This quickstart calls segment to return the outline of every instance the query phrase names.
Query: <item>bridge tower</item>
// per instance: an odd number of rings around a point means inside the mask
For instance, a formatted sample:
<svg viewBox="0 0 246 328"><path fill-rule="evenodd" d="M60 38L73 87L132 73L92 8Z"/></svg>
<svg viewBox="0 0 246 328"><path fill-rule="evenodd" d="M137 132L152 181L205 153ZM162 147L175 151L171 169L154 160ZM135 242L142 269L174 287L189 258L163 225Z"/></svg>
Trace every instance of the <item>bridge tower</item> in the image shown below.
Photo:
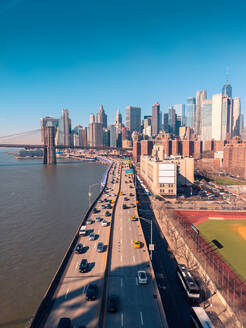
<svg viewBox="0 0 246 328"><path fill-rule="evenodd" d="M44 164L53 165L57 164L56 163L56 156L55 137L55 133L56 131L54 126L47 126L45 127L44 140L44 155L43 159Z"/></svg>

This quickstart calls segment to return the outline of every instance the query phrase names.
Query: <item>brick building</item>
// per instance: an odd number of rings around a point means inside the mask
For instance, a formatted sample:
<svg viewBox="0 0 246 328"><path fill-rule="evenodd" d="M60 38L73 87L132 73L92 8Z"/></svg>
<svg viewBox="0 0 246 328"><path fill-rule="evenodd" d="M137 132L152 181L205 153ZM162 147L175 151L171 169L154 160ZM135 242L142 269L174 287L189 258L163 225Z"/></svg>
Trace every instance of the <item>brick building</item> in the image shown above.
<svg viewBox="0 0 246 328"><path fill-rule="evenodd" d="M133 143L133 158L134 162L138 162L140 161L141 151L141 142L137 141L136 141L134 142Z"/></svg>

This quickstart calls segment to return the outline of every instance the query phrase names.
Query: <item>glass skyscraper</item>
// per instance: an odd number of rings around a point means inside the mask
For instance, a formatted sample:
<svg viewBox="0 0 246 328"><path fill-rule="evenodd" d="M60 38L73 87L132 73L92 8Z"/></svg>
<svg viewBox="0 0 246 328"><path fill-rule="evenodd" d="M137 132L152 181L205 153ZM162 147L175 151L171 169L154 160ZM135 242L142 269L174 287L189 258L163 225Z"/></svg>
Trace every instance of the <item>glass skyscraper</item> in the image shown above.
<svg viewBox="0 0 246 328"><path fill-rule="evenodd" d="M188 99L187 97L186 114L186 126L194 129L195 127L196 108L196 98L194 97L189 97Z"/></svg>

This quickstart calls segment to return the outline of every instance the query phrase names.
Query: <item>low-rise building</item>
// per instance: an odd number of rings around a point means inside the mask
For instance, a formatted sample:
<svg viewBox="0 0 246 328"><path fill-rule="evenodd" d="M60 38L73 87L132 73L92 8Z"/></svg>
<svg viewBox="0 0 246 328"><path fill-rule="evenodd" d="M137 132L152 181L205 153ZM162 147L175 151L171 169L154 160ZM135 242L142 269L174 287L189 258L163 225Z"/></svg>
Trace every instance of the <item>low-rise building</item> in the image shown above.
<svg viewBox="0 0 246 328"><path fill-rule="evenodd" d="M183 186L192 185L194 182L194 158L171 157L163 159L164 158L160 159L156 156L140 156L140 174L141 178L145 181L152 193L164 196L177 196L177 186Z"/></svg>

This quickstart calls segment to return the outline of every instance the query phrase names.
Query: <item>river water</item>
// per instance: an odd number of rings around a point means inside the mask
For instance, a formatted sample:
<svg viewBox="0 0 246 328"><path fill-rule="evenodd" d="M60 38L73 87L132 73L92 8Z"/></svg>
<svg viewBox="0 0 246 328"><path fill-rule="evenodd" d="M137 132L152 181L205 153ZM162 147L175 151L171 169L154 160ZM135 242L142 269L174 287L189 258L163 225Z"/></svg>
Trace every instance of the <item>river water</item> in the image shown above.
<svg viewBox="0 0 246 328"><path fill-rule="evenodd" d="M24 328L36 310L74 235L88 206L88 189L90 184L100 183L106 170L107 166L99 163L77 162L58 162L57 166L48 168L43 165L41 159L30 159L17 160L4 149L0 149L0 328ZM99 190L99 185L91 189L95 198Z"/></svg>

